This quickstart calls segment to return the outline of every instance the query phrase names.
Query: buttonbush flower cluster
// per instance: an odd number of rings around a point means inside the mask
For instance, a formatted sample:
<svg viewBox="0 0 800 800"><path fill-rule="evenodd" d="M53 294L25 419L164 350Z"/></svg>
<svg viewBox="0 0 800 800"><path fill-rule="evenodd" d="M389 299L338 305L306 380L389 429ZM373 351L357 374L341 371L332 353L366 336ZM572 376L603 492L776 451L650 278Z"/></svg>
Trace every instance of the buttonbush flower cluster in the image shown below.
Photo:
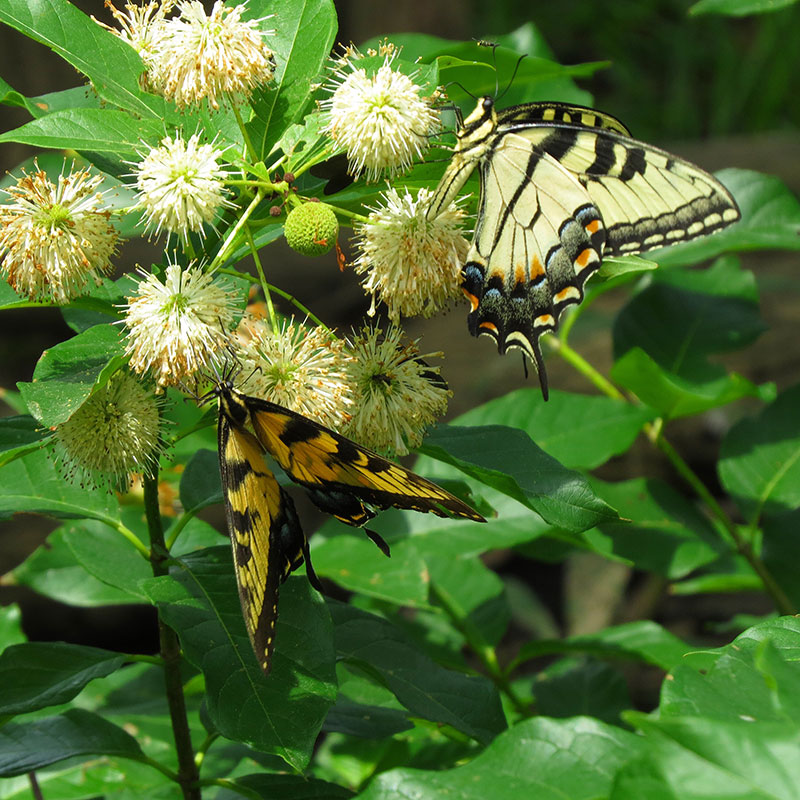
<svg viewBox="0 0 800 800"><path fill-rule="evenodd" d="M134 117L111 171L108 157L94 165L77 163L54 176L37 164L21 170L0 208L0 269L11 290L29 302L64 305L80 300L95 308L104 303L121 336L117 371L91 387L90 397L53 427L60 460L84 481L106 473L112 486L125 487L131 474L156 468L165 428L158 422L167 390L199 395L206 384L230 376L243 393L277 403L383 453L402 455L419 446L427 429L445 413L450 393L435 363L442 353L424 353L400 328L404 317L429 316L460 295L460 268L468 247L462 233L464 210L456 203L429 220L430 188L407 189L401 182L424 159L442 127L438 105L443 95L433 66L404 61L402 50L387 41L363 53L351 44L332 57L320 50L316 75L316 103L298 105L281 132L274 128L295 76L283 77L294 23L254 13L253 4L216 2L207 10L199 0L150 0L117 7L109 1L107 20L95 20L131 57L140 91ZM360 276L371 321L348 334L329 328L287 288L302 294L314 280L315 258L334 250L344 282ZM272 285L268 245L285 226L285 241L308 261L295 288ZM123 231L170 247L150 265L131 265L119 255ZM339 190L355 193L356 201L339 202ZM255 258L255 274L243 266L247 255ZM369 187L378 180L398 182L396 186ZM330 177L324 195L317 174Z"/></svg>

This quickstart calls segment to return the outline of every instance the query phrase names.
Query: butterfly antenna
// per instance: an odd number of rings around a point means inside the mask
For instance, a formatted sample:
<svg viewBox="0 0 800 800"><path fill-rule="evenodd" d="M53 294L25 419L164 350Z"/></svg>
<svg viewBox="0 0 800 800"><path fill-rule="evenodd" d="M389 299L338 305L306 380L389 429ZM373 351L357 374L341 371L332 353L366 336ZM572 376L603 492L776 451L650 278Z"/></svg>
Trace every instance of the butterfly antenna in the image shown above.
<svg viewBox="0 0 800 800"><path fill-rule="evenodd" d="M454 85L458 86L462 91L475 101L477 102L477 96L475 95L465 87L461 83L457 81L452 81L446 84L442 87L446 90L451 86ZM460 113L460 109L458 107L454 107L454 111L457 115Z"/></svg>
<svg viewBox="0 0 800 800"><path fill-rule="evenodd" d="M527 56L527 54L523 54L519 56L511 77L507 85L501 94L496 98L496 102L502 99L502 98L509 90L513 84L515 78L520 66L522 62Z"/></svg>
<svg viewBox="0 0 800 800"><path fill-rule="evenodd" d="M497 43L484 40L479 40L477 43L479 47L490 47L492 50L492 65L495 72L495 79L496 85L494 97L500 99L498 98L499 92L499 72L497 66L497 61L496 52L499 45Z"/></svg>

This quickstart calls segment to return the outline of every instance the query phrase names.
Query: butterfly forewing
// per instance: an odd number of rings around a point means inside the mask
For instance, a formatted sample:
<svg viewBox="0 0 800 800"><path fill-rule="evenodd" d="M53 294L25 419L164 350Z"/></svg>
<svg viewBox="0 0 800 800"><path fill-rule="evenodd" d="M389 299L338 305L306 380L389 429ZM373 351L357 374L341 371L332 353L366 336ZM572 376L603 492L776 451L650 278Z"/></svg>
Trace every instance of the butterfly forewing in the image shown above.
<svg viewBox="0 0 800 800"><path fill-rule="evenodd" d="M258 398L246 397L254 431L259 441L278 463L291 479L313 491L311 497L325 495L329 502L325 509L349 524L361 525L374 515L363 507L364 503L380 508L395 507L483 521L483 517L466 504L439 486L301 415ZM335 512L337 495L344 503L341 514ZM358 506L358 513L343 510Z"/></svg>
<svg viewBox="0 0 800 800"><path fill-rule="evenodd" d="M463 287L471 306L468 322L472 335L492 335L501 353L517 346L534 358L546 399L547 384L538 340L542 333L556 329L562 309L583 299L583 284L600 265L603 256L637 253L711 233L739 219L739 210L729 192L714 177L687 161L631 138L623 124L611 116L590 109L555 103L531 103L496 112L491 98L483 97L458 131L453 157L431 201L427 216L434 217L454 198L476 166L480 165L481 189L474 240L463 269Z"/></svg>
<svg viewBox="0 0 800 800"><path fill-rule="evenodd" d="M277 620L279 587L288 574L302 563L307 546L291 497L282 489L264 461L262 445L230 415L230 408L221 401L218 434L220 466L225 508L240 599L247 630L254 650L263 670L269 671L274 642L275 625Z"/></svg>

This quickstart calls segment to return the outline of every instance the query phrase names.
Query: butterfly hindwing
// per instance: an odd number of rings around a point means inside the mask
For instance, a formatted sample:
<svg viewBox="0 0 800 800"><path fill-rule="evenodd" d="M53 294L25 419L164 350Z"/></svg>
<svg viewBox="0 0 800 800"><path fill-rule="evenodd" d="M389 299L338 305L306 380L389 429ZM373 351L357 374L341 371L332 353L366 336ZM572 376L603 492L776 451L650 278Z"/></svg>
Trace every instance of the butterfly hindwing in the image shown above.
<svg viewBox="0 0 800 800"><path fill-rule="evenodd" d="M281 487L264 462L263 449L256 438L239 424L225 409L230 407L221 401L218 434L220 468L226 514L240 599L247 630L254 650L264 672L269 672L278 610L279 584L306 559L309 578L313 576L308 555L308 547L291 498Z"/></svg>
<svg viewBox="0 0 800 800"><path fill-rule="evenodd" d="M475 233L463 270L463 288L471 305L468 323L472 335L491 335L501 353L519 347L535 361L546 400L547 384L539 343L541 334L556 329L563 309L582 300L584 283L599 267L604 255L632 254L709 234L736 221L740 215L734 199L719 181L691 163L630 137L626 128L617 119L593 110L557 103L530 103L496 112L492 98L484 97L457 129L454 154L432 198L427 217L436 217L456 196L474 169L478 166L481 186Z"/></svg>

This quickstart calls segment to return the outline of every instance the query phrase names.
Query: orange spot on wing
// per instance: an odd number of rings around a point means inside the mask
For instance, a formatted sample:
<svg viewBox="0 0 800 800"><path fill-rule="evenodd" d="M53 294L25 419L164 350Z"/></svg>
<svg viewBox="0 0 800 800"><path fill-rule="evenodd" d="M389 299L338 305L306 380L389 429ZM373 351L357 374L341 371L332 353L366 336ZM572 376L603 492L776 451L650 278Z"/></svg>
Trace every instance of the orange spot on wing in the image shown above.
<svg viewBox="0 0 800 800"><path fill-rule="evenodd" d="M538 256L539 255L534 255L532 259L531 258L530 273L531 279L534 279L544 275L545 271L543 266Z"/></svg>
<svg viewBox="0 0 800 800"><path fill-rule="evenodd" d="M554 325L554 320L551 314L544 314L536 318L536 322L540 325L544 326L545 325Z"/></svg>
<svg viewBox="0 0 800 800"><path fill-rule="evenodd" d="M498 330L495 324L487 321L479 323L478 327L490 331L495 334L498 334Z"/></svg>
<svg viewBox="0 0 800 800"><path fill-rule="evenodd" d="M471 308L473 312L477 309L479 305L479 301L477 297L465 289L461 289L464 293L470 304Z"/></svg>
<svg viewBox="0 0 800 800"><path fill-rule="evenodd" d="M572 295L572 287L568 287L558 292L554 297L555 302L562 302L567 299Z"/></svg>
<svg viewBox="0 0 800 800"><path fill-rule="evenodd" d="M523 264L519 264L515 266L514 276L516 284L524 284L527 280L525 270Z"/></svg>
<svg viewBox="0 0 800 800"><path fill-rule="evenodd" d="M595 251L591 248L586 248L575 258L575 264L582 268L586 267L591 258Z"/></svg>
<svg viewBox="0 0 800 800"><path fill-rule="evenodd" d="M597 219L591 221L588 225L585 226L585 230L591 234L592 234L598 231L600 227L600 221Z"/></svg>

